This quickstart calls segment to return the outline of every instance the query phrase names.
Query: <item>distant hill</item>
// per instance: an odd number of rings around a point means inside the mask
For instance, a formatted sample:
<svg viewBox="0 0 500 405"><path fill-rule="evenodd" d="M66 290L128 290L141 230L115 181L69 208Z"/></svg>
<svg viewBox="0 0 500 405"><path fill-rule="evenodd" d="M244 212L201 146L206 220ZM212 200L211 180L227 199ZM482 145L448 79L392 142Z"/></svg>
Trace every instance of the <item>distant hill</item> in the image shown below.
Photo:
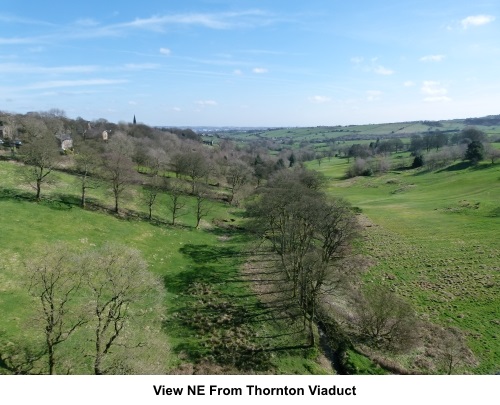
<svg viewBox="0 0 500 405"><path fill-rule="evenodd" d="M395 137L408 138L413 135L422 134L438 131L451 134L459 132L468 126L474 126L483 131L487 134L500 137L500 115L492 115L484 117L433 121L427 120L392 123L339 126L294 127L270 128L266 129L258 128L228 128L220 129L219 133L224 137L247 139L287 139L295 141L306 140L310 141L315 139L320 140L329 138L342 141L365 140L378 138L382 139Z"/></svg>

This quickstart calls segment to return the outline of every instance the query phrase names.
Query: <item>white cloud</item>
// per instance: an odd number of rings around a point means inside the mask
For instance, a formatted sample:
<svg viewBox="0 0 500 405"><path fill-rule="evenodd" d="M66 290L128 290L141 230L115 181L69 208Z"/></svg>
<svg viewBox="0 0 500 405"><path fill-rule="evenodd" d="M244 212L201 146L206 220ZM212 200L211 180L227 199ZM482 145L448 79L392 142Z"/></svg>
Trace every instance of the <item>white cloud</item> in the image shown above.
<svg viewBox="0 0 500 405"><path fill-rule="evenodd" d="M424 81L420 92L426 96L423 100L426 102L446 102L451 101L451 98L447 96L448 91L440 82L436 81Z"/></svg>
<svg viewBox="0 0 500 405"><path fill-rule="evenodd" d="M266 13L259 10L249 10L240 12L210 13L175 14L154 16L147 18L138 18L133 21L113 26L111 28L132 28L145 29L155 31L163 31L164 27L172 24L187 25L196 25L219 30L232 28L242 26L257 26L269 23L269 20L265 18Z"/></svg>
<svg viewBox="0 0 500 405"><path fill-rule="evenodd" d="M82 73L90 73L98 71L99 67L92 65L59 66L47 67L34 65L11 63L0 64L0 73L17 73L40 74L59 74Z"/></svg>
<svg viewBox="0 0 500 405"><path fill-rule="evenodd" d="M89 18L85 18L87 19L80 19L76 21L76 25L83 27L94 27L98 25L99 25L99 23L93 19Z"/></svg>
<svg viewBox="0 0 500 405"><path fill-rule="evenodd" d="M216 106L217 104L217 102L213 100L200 100L195 103L201 106Z"/></svg>
<svg viewBox="0 0 500 405"><path fill-rule="evenodd" d="M129 101L128 104L130 105L134 105L132 106L138 105L138 103L134 101Z"/></svg>
<svg viewBox="0 0 500 405"><path fill-rule="evenodd" d="M97 79L90 79L88 80L67 80L51 81L39 82L27 87L29 89L46 89L66 87L94 86L99 85L107 85L127 83L127 80L119 80Z"/></svg>
<svg viewBox="0 0 500 405"><path fill-rule="evenodd" d="M312 103L320 104L327 103L331 101L331 98L326 96L316 95L317 96L312 96L307 99Z"/></svg>
<svg viewBox="0 0 500 405"><path fill-rule="evenodd" d="M416 85L416 83L412 81L405 81L403 84L404 87L412 87Z"/></svg>
<svg viewBox="0 0 500 405"><path fill-rule="evenodd" d="M159 51L161 54L169 56L171 54L171 50L167 48L163 48L162 46Z"/></svg>
<svg viewBox="0 0 500 405"><path fill-rule="evenodd" d="M239 76L243 75L243 72L239 69L237 69L233 71L233 74Z"/></svg>
<svg viewBox="0 0 500 405"><path fill-rule="evenodd" d="M263 74L268 72L268 69L262 68L254 68L253 71L253 73L258 74Z"/></svg>
<svg viewBox="0 0 500 405"><path fill-rule="evenodd" d="M427 55L420 58L420 61L425 62L439 62L445 59L445 55L441 55L439 54L437 55Z"/></svg>
<svg viewBox="0 0 500 405"><path fill-rule="evenodd" d="M352 63L357 64L359 64L363 62L364 60L364 58L362 57L353 57L350 59Z"/></svg>
<svg viewBox="0 0 500 405"><path fill-rule="evenodd" d="M383 92L376 90L371 90L366 92L368 102L369 101L375 101L380 100L383 93Z"/></svg>
<svg viewBox="0 0 500 405"><path fill-rule="evenodd" d="M476 15L474 16L469 16L461 20L462 28L466 29L472 26L481 26L492 22L495 20L495 16L487 15Z"/></svg>
<svg viewBox="0 0 500 405"><path fill-rule="evenodd" d="M173 111L178 112L182 111L180 107L175 107L174 106Z"/></svg>
<svg viewBox="0 0 500 405"><path fill-rule="evenodd" d="M435 97L425 97L424 100L426 102L448 102L452 99L446 96L437 96Z"/></svg>
<svg viewBox="0 0 500 405"><path fill-rule="evenodd" d="M32 37L14 37L10 38L0 37L0 45L12 45L29 44L42 42L40 38Z"/></svg>
<svg viewBox="0 0 500 405"><path fill-rule="evenodd" d="M130 71L149 70L156 69L160 66L158 64L148 63L145 63L141 64L125 64L123 67L124 70Z"/></svg>
<svg viewBox="0 0 500 405"><path fill-rule="evenodd" d="M433 96L443 96L447 94L447 89L441 85L441 83L437 81L424 81L422 87L421 86L421 91L424 95Z"/></svg>
<svg viewBox="0 0 500 405"><path fill-rule="evenodd" d="M391 75L395 73L393 70L383 67L385 66L380 65L376 67L375 66L374 71L375 73L381 75Z"/></svg>

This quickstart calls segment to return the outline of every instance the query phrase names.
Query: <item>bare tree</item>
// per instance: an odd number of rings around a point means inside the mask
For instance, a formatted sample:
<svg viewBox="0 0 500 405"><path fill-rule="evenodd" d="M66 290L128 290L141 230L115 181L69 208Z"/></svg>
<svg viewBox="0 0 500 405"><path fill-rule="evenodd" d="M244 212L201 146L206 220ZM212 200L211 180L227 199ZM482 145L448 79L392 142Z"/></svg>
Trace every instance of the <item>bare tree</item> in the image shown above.
<svg viewBox="0 0 500 405"><path fill-rule="evenodd" d="M103 156L103 162L102 164L104 177L110 182L114 198L114 210L117 214L119 211L119 202L128 186L136 177L136 173L133 168L133 163L130 157L133 150L133 146L131 142L125 135L118 134L110 141L108 150Z"/></svg>
<svg viewBox="0 0 500 405"><path fill-rule="evenodd" d="M487 144L483 145L485 146L486 157L491 160L491 164L495 164L495 163L499 158L500 160L500 149L496 149L492 144Z"/></svg>
<svg viewBox="0 0 500 405"><path fill-rule="evenodd" d="M184 155L185 163L185 173L189 178L191 182L191 193L195 195L195 190L197 182L204 177L208 168L206 161L206 156L202 152L198 151L189 151Z"/></svg>
<svg viewBox="0 0 500 405"><path fill-rule="evenodd" d="M117 245L107 245L83 256L82 265L86 278L86 283L90 290L90 304L94 318L90 320L93 333L94 348L92 352L93 364L93 370L96 375L110 373L116 365L111 358L114 349L121 346L127 349L144 346L147 342L131 341L125 335L131 319L141 314L133 307L139 302L146 306L148 300L155 301L162 291L161 283L152 273L147 270L147 265L137 250Z"/></svg>
<svg viewBox="0 0 500 405"><path fill-rule="evenodd" d="M267 187L259 191L262 195L249 209L251 215L255 218L254 229L270 242L274 251L278 255L284 280L288 284L290 297L300 310L304 321L304 326L308 325L310 345L315 345L314 325L321 295L331 292L343 278L344 269L341 260L347 255L351 240L356 236L357 225L354 215L347 204L341 200L329 201L323 193L312 187L316 182L304 181L309 178L302 170L296 170L291 172L280 174L270 181Z"/></svg>
<svg viewBox="0 0 500 405"><path fill-rule="evenodd" d="M87 190L96 188L98 184L97 174L99 167L99 157L96 151L86 143L79 146L77 155L75 156L76 168L80 182L81 195L80 202L82 208L86 207Z"/></svg>
<svg viewBox="0 0 500 405"><path fill-rule="evenodd" d="M47 372L55 375L57 366L56 350L57 346L64 342L75 332L77 328L83 325L86 321L80 314L75 314L72 307L72 300L79 292L82 282L81 275L74 266L74 258L68 255L67 246L61 244L57 247L48 247L43 255L27 264L26 268L29 285L29 293L39 301L39 320L43 326L46 353L47 357Z"/></svg>
<svg viewBox="0 0 500 405"><path fill-rule="evenodd" d="M451 327L447 328L436 328L434 337L436 341L435 349L437 349L437 365L439 372L450 375L457 372L460 366L466 365L473 366L475 362L474 355L468 347L463 334L458 328Z"/></svg>
<svg viewBox="0 0 500 405"><path fill-rule="evenodd" d="M415 346L418 341L419 333L419 323L414 311L410 304L392 292L387 287L381 286L374 286L370 288L367 287L362 290L362 295L355 306L359 326L361 335L364 340L378 348L396 352L401 352L409 350Z"/></svg>
<svg viewBox="0 0 500 405"><path fill-rule="evenodd" d="M198 229L202 218L206 217L209 213L210 209L209 205L209 201L205 192L198 190L196 194L196 228Z"/></svg>
<svg viewBox="0 0 500 405"><path fill-rule="evenodd" d="M144 185L143 189L144 193L144 200L148 206L148 210L149 214L148 217L150 221L152 218L152 211L153 207L162 188L162 181L160 175L160 171L164 164L166 157L165 152L161 150L157 151L152 149L148 151L146 162L149 170L148 182Z"/></svg>
<svg viewBox="0 0 500 405"><path fill-rule="evenodd" d="M186 172L186 162L184 153L180 152L178 152L171 157L170 161L170 165L171 169L175 172L176 178L179 178L181 174Z"/></svg>
<svg viewBox="0 0 500 405"><path fill-rule="evenodd" d="M171 224L174 225L178 217L185 215L184 209L186 205L182 188L177 184L171 181L167 185L167 193L168 197L167 206L168 209L171 213Z"/></svg>
<svg viewBox="0 0 500 405"><path fill-rule="evenodd" d="M246 183L250 181L251 177L251 168L246 164L240 161L230 163L227 173L226 179L229 186L230 194L229 199L229 203L232 204L234 200L235 195Z"/></svg>
<svg viewBox="0 0 500 405"><path fill-rule="evenodd" d="M23 149L23 162L27 165L25 173L29 182L36 191L36 200L39 201L41 197L42 184L46 182L47 178L58 164L59 156L55 137L46 132L31 140Z"/></svg>

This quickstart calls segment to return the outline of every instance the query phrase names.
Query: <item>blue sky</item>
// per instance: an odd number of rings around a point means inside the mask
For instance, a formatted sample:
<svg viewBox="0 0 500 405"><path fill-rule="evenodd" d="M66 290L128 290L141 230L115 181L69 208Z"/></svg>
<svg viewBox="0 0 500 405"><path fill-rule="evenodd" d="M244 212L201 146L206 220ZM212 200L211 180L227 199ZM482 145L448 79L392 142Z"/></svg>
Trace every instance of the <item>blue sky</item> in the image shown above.
<svg viewBox="0 0 500 405"><path fill-rule="evenodd" d="M434 119L462 118L500 113L500 2L480 0L358 1L333 0L285 1L234 0L132 1L88 0L84 2L3 0L0 9L0 110L21 113L59 108L65 110L68 116L89 119L105 118L113 122L130 121L135 113L139 122L151 125L199 126L297 126L340 125Z"/></svg>

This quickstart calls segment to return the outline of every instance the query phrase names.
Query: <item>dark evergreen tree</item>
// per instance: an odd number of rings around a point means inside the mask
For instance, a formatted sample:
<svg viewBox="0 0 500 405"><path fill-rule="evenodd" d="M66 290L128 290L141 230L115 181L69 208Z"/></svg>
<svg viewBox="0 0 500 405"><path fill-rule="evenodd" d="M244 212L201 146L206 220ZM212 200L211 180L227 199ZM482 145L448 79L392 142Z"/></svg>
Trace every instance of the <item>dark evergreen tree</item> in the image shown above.
<svg viewBox="0 0 500 405"><path fill-rule="evenodd" d="M422 155L416 155L414 159L411 167L414 168L422 167L424 164L424 160Z"/></svg>
<svg viewBox="0 0 500 405"><path fill-rule="evenodd" d="M477 165L479 161L483 160L485 154L483 144L479 141L472 141L468 146L468 147L465 154L465 160L469 160L473 163L471 164Z"/></svg>

